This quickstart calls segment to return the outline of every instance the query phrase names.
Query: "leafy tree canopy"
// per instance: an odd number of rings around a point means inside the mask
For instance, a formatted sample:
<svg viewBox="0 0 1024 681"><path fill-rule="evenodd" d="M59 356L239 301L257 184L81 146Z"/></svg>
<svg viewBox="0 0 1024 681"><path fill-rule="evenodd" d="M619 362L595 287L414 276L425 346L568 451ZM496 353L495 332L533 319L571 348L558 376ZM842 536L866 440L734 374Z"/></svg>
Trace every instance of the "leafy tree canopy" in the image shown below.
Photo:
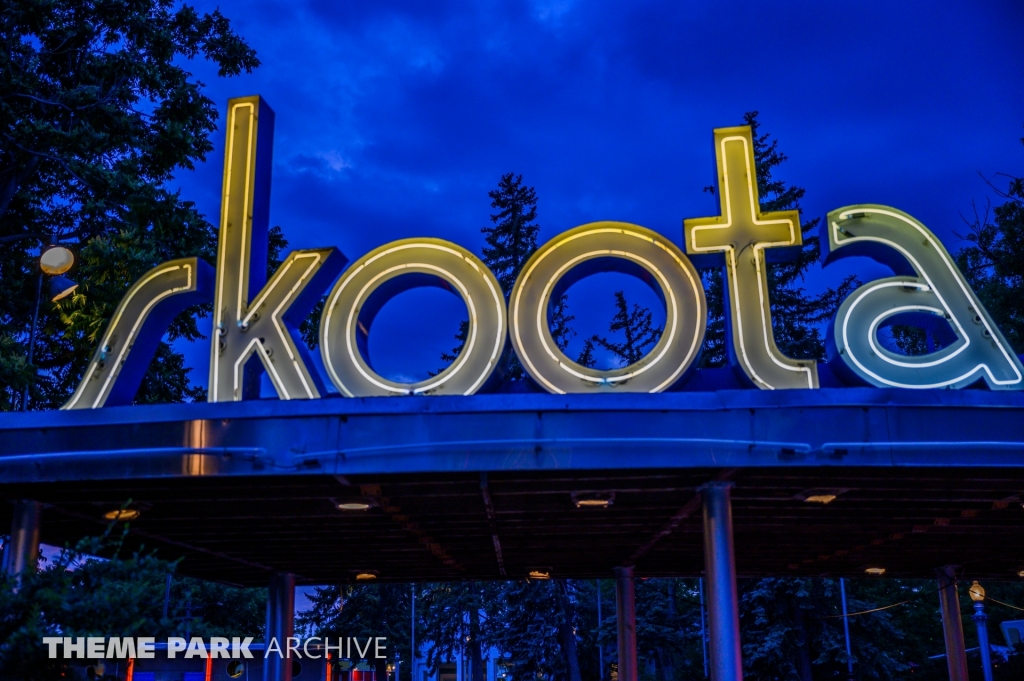
<svg viewBox="0 0 1024 681"><path fill-rule="evenodd" d="M77 678L64 659L49 659L43 636L107 636L164 638L168 636L261 636L264 624L266 595L265 589L242 589L176 576L177 563L164 560L153 553L142 550L129 554L123 547L125 535L113 537L113 525L105 536L83 540L74 547L65 548L54 560L42 561L38 571L22 573L18 579L0 574L0 678L13 680L56 681Z"/></svg>
<svg viewBox="0 0 1024 681"><path fill-rule="evenodd" d="M86 364L98 336L125 289L148 269L167 259L192 256L214 259L216 230L190 203L164 186L177 170L193 168L213 148L208 136L216 129L217 109L185 66L190 59L203 58L215 62L222 77L248 72L260 64L252 50L218 10L205 15L170 0L144 0L128 3L106 0L10 0L0 14L0 238L0 372L7 381L0 393L0 409L19 408L22 388L31 387L34 407L55 407L65 400ZM78 253L80 263L75 275L81 284L75 294L55 304L42 302L34 368L24 364L36 297L38 249L56 239ZM196 399L202 394L188 385L185 367L165 345L139 394L139 401ZM195 325L199 309L180 316L169 332L169 339L200 337Z"/></svg>

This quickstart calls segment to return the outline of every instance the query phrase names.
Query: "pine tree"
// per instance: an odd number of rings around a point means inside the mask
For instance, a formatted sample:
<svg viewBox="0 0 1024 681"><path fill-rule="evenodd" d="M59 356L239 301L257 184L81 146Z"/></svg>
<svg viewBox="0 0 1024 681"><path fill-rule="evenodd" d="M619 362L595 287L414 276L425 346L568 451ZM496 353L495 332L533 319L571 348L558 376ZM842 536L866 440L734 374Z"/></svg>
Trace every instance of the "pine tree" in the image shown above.
<svg viewBox="0 0 1024 681"><path fill-rule="evenodd" d="M571 630L577 627L573 585L555 580L504 582L500 584L500 597L489 601L486 641L502 653L508 668L508 681L535 681L539 677L553 677L579 681L572 678L573 670L578 674L579 662L576 646L578 636Z"/></svg>
<svg viewBox="0 0 1024 681"><path fill-rule="evenodd" d="M792 261L768 265L768 287L771 305L773 331L776 343L784 355L797 359L824 359L824 340L820 326L832 317L842 302L858 283L853 275L848 277L835 288L830 288L816 295L810 294L801 286L808 269L820 260L821 248L818 232L820 217L801 223L803 246ZM775 172L789 158L778 149L778 142L767 133L761 134L757 111L744 113L744 124L751 126L761 212L769 212L800 209L799 201L805 196L805 189L787 183L775 176ZM726 360L726 341L725 304L721 268L702 271L709 311L709 319L700 362L701 367L722 366ZM705 191L714 193L714 187L706 187Z"/></svg>
<svg viewBox="0 0 1024 681"><path fill-rule="evenodd" d="M699 634L699 604L699 595L684 608L679 598L680 591L688 590L682 580L674 579L636 579L635 592L637 615L637 629L638 661L641 666L654 671L654 677L659 679L692 678L698 676L682 671L687 667L696 667L695 653L700 654L694 646L689 645Z"/></svg>
<svg viewBox="0 0 1024 681"><path fill-rule="evenodd" d="M622 341L616 342L595 334L591 339L593 344L608 350L626 366L640 361L661 337L662 329L653 325L652 310L635 303L630 307L622 290L614 293L617 311L608 328L613 333L621 333ZM593 349L585 344L584 352Z"/></svg>
<svg viewBox="0 0 1024 681"><path fill-rule="evenodd" d="M392 662L395 651L400 654L400 660L411 660L410 636L411 602L409 586L404 584L359 583L316 588L310 599L313 606L296 617L296 630L308 637L315 635L333 639L341 637L357 637L364 640L368 637L386 636L388 640L387 652Z"/></svg>
<svg viewBox="0 0 1024 681"><path fill-rule="evenodd" d="M177 564L157 557L153 552L128 552L124 546L128 531L117 537L112 524L105 536L84 539L49 560L41 559L38 569L15 576L0 575L0 678L7 680L65 681L75 677L63 659L51 659L42 638L46 636L120 636L124 637L221 636L262 637L265 620L266 590L238 588L176 576Z"/></svg>
<svg viewBox="0 0 1024 681"><path fill-rule="evenodd" d="M480 617L487 603L500 598L501 584L488 582L429 583L417 594L422 607L418 609L418 629L421 633L418 640L429 645L426 657L427 666L435 673L440 664L449 662L464 654L470 658L471 681L484 681L483 656L484 646L488 636L489 619Z"/></svg>
<svg viewBox="0 0 1024 681"><path fill-rule="evenodd" d="M507 300L523 266L536 249L539 227L535 222L537 215L537 199L535 189L523 185L522 176L510 172L502 175L497 189L487 192L492 201L490 206L498 211L490 216L493 226L482 228L486 244L483 249L483 259L497 279Z"/></svg>
<svg viewBox="0 0 1024 681"><path fill-rule="evenodd" d="M496 189L488 192L492 208L498 211L490 216L493 226L481 228L485 238L482 260L495 275L507 301L522 268L536 250L539 227L535 222L537 215L537 197L534 187L523 186L522 176L510 172L502 176ZM576 318L568 313L568 295L563 293L557 300L551 302L549 321L551 332L557 346L564 351L576 333L568 324ZM441 360L448 363L454 362L462 350L468 335L468 321L463 320L455 337L456 343L451 352L442 353ZM506 381L523 381L527 376L517 357L510 353L504 371Z"/></svg>
<svg viewBox="0 0 1024 681"><path fill-rule="evenodd" d="M703 653L700 637L700 596L696 579L650 579L640 577L634 581L636 611L637 654L640 677L646 680L682 681L703 678ZM616 658L616 619L615 596L612 580L585 581L571 580L575 586L575 600L578 617L580 664L584 678L608 680L609 666ZM597 610L598 588L602 599L602 622L598 627ZM599 647L603 645L603 673L601 673Z"/></svg>
<svg viewBox="0 0 1024 681"><path fill-rule="evenodd" d="M577 629L578 623L577 612L574 601L574 591L571 580L560 579L556 581L555 588L558 605L558 630L559 642L566 671L566 681L581 681L581 674L578 653Z"/></svg>
<svg viewBox="0 0 1024 681"><path fill-rule="evenodd" d="M580 681L580 662L577 650L579 620L576 607L576 585L571 581L523 581L442 583L426 585L420 592L419 639L428 645L426 663L433 669L464 654L469 658L472 681L482 681L484 676L483 651L492 646L502 653L508 669L510 681L534 681L536 674L558 676L568 681Z"/></svg>
<svg viewBox="0 0 1024 681"><path fill-rule="evenodd" d="M551 311L549 319L549 326L552 337L556 345L562 352L566 351L570 342L578 333L569 325L576 319L574 315L569 314L568 309L568 294L562 294L551 306Z"/></svg>
<svg viewBox="0 0 1024 681"><path fill-rule="evenodd" d="M595 345L595 336L592 336L584 341L581 351L576 360L576 363L584 367L593 368L596 366L596 359L594 355Z"/></svg>

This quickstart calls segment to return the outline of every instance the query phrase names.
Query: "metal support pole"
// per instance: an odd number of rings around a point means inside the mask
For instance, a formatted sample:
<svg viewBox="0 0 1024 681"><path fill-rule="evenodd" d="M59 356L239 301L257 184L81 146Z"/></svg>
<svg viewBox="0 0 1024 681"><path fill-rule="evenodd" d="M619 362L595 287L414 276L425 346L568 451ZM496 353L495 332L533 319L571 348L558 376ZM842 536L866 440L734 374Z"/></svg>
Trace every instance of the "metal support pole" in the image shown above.
<svg viewBox="0 0 1024 681"><path fill-rule="evenodd" d="M415 608L416 604L416 587L414 582L411 586L411 650L410 669L411 681L416 681L416 660L417 656L416 641L416 612Z"/></svg>
<svg viewBox="0 0 1024 681"><path fill-rule="evenodd" d="M169 603L172 584L172 574L169 572L166 578L165 594L163 606L163 619L167 619L169 612Z"/></svg>
<svg viewBox="0 0 1024 681"><path fill-rule="evenodd" d="M38 277L37 293L30 335L27 360L29 365L33 365L35 344L43 283L43 274L41 271ZM23 411L27 411L30 386L27 385L23 390L21 409Z"/></svg>
<svg viewBox="0 0 1024 681"><path fill-rule="evenodd" d="M266 650L269 651L272 641L276 637L277 649L283 651L281 655L272 654L264 659L263 681L292 681L292 661L288 655L288 639L294 635L294 616L295 576L289 573L279 573L272 578L268 589L266 635Z"/></svg>
<svg viewBox="0 0 1024 681"><path fill-rule="evenodd" d="M841 601L847 660L848 678L849 681L854 681L853 661L850 638L848 612L844 578L840 578Z"/></svg>
<svg viewBox="0 0 1024 681"><path fill-rule="evenodd" d="M708 653L708 644L706 630L706 611L704 593L704 581L701 577L699 580L699 589L701 621L700 625L702 645L703 663L703 673L705 680L709 676Z"/></svg>
<svg viewBox="0 0 1024 681"><path fill-rule="evenodd" d="M993 681L991 653L990 645L987 626L987 615L985 612L983 601L977 601L974 604L975 613L972 617L976 624L983 671L984 681Z"/></svg>
<svg viewBox="0 0 1024 681"><path fill-rule="evenodd" d="M739 621L730 491L732 483L708 483L701 488L703 504L705 569L707 582L710 640L710 669L712 681L743 681Z"/></svg>
<svg viewBox="0 0 1024 681"><path fill-rule="evenodd" d="M965 647L958 593L955 581L955 566L947 566L937 569L939 588L940 604L948 669L950 681L969 681Z"/></svg>
<svg viewBox="0 0 1024 681"><path fill-rule="evenodd" d="M597 619L598 629L600 629L603 620L602 615L602 604L601 581L600 579L596 580L597 590ZM599 671L598 680L603 681L605 672L603 659L604 647L600 641L600 637L598 637Z"/></svg>
<svg viewBox="0 0 1024 681"><path fill-rule="evenodd" d="M616 585L617 642L618 648L618 681L638 681L638 668L636 644L636 618L633 567L615 567Z"/></svg>
<svg viewBox="0 0 1024 681"><path fill-rule="evenodd" d="M13 516L10 539L5 546L3 558L3 572L8 575L15 576L27 571L35 571L39 551L41 506L39 502L23 500L15 502Z"/></svg>

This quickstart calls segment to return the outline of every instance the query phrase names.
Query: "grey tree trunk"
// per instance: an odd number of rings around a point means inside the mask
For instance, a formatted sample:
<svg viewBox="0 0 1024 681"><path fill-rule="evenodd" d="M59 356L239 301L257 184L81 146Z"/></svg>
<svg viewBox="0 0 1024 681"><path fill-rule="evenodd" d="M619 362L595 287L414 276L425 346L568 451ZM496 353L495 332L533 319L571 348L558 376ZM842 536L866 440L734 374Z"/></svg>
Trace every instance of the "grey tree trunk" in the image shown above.
<svg viewBox="0 0 1024 681"><path fill-rule="evenodd" d="M558 600L561 614L558 630L560 645L566 665L567 673L567 681L581 681L579 664L575 634L573 630L575 619L575 609L569 597L567 580L558 580L557 587Z"/></svg>
<svg viewBox="0 0 1024 681"><path fill-rule="evenodd" d="M468 643L468 651L470 656L471 674L472 681L484 681L485 677L483 665L482 653L480 637L480 618L479 611L475 609L471 609L469 614L470 626L470 640Z"/></svg>
<svg viewBox="0 0 1024 681"><path fill-rule="evenodd" d="M798 634L798 646L797 669L800 681L813 681L812 672L810 644L809 637L805 623L805 610L797 603L794 604L795 612L795 623Z"/></svg>

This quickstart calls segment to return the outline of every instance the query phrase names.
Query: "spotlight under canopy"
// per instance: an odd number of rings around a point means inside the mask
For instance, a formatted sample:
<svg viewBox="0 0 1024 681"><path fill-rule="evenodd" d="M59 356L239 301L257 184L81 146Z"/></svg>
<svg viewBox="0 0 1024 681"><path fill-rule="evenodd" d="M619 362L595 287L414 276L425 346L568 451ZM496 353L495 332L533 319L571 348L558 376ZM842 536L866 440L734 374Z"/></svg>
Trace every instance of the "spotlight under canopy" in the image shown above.
<svg viewBox="0 0 1024 681"><path fill-rule="evenodd" d="M572 492L571 495L574 505L578 508L607 508L614 504L615 496L615 492Z"/></svg>
<svg viewBox="0 0 1024 681"><path fill-rule="evenodd" d="M106 520L119 521L129 521L137 519L141 515L140 510L129 508L110 510L103 515Z"/></svg>

